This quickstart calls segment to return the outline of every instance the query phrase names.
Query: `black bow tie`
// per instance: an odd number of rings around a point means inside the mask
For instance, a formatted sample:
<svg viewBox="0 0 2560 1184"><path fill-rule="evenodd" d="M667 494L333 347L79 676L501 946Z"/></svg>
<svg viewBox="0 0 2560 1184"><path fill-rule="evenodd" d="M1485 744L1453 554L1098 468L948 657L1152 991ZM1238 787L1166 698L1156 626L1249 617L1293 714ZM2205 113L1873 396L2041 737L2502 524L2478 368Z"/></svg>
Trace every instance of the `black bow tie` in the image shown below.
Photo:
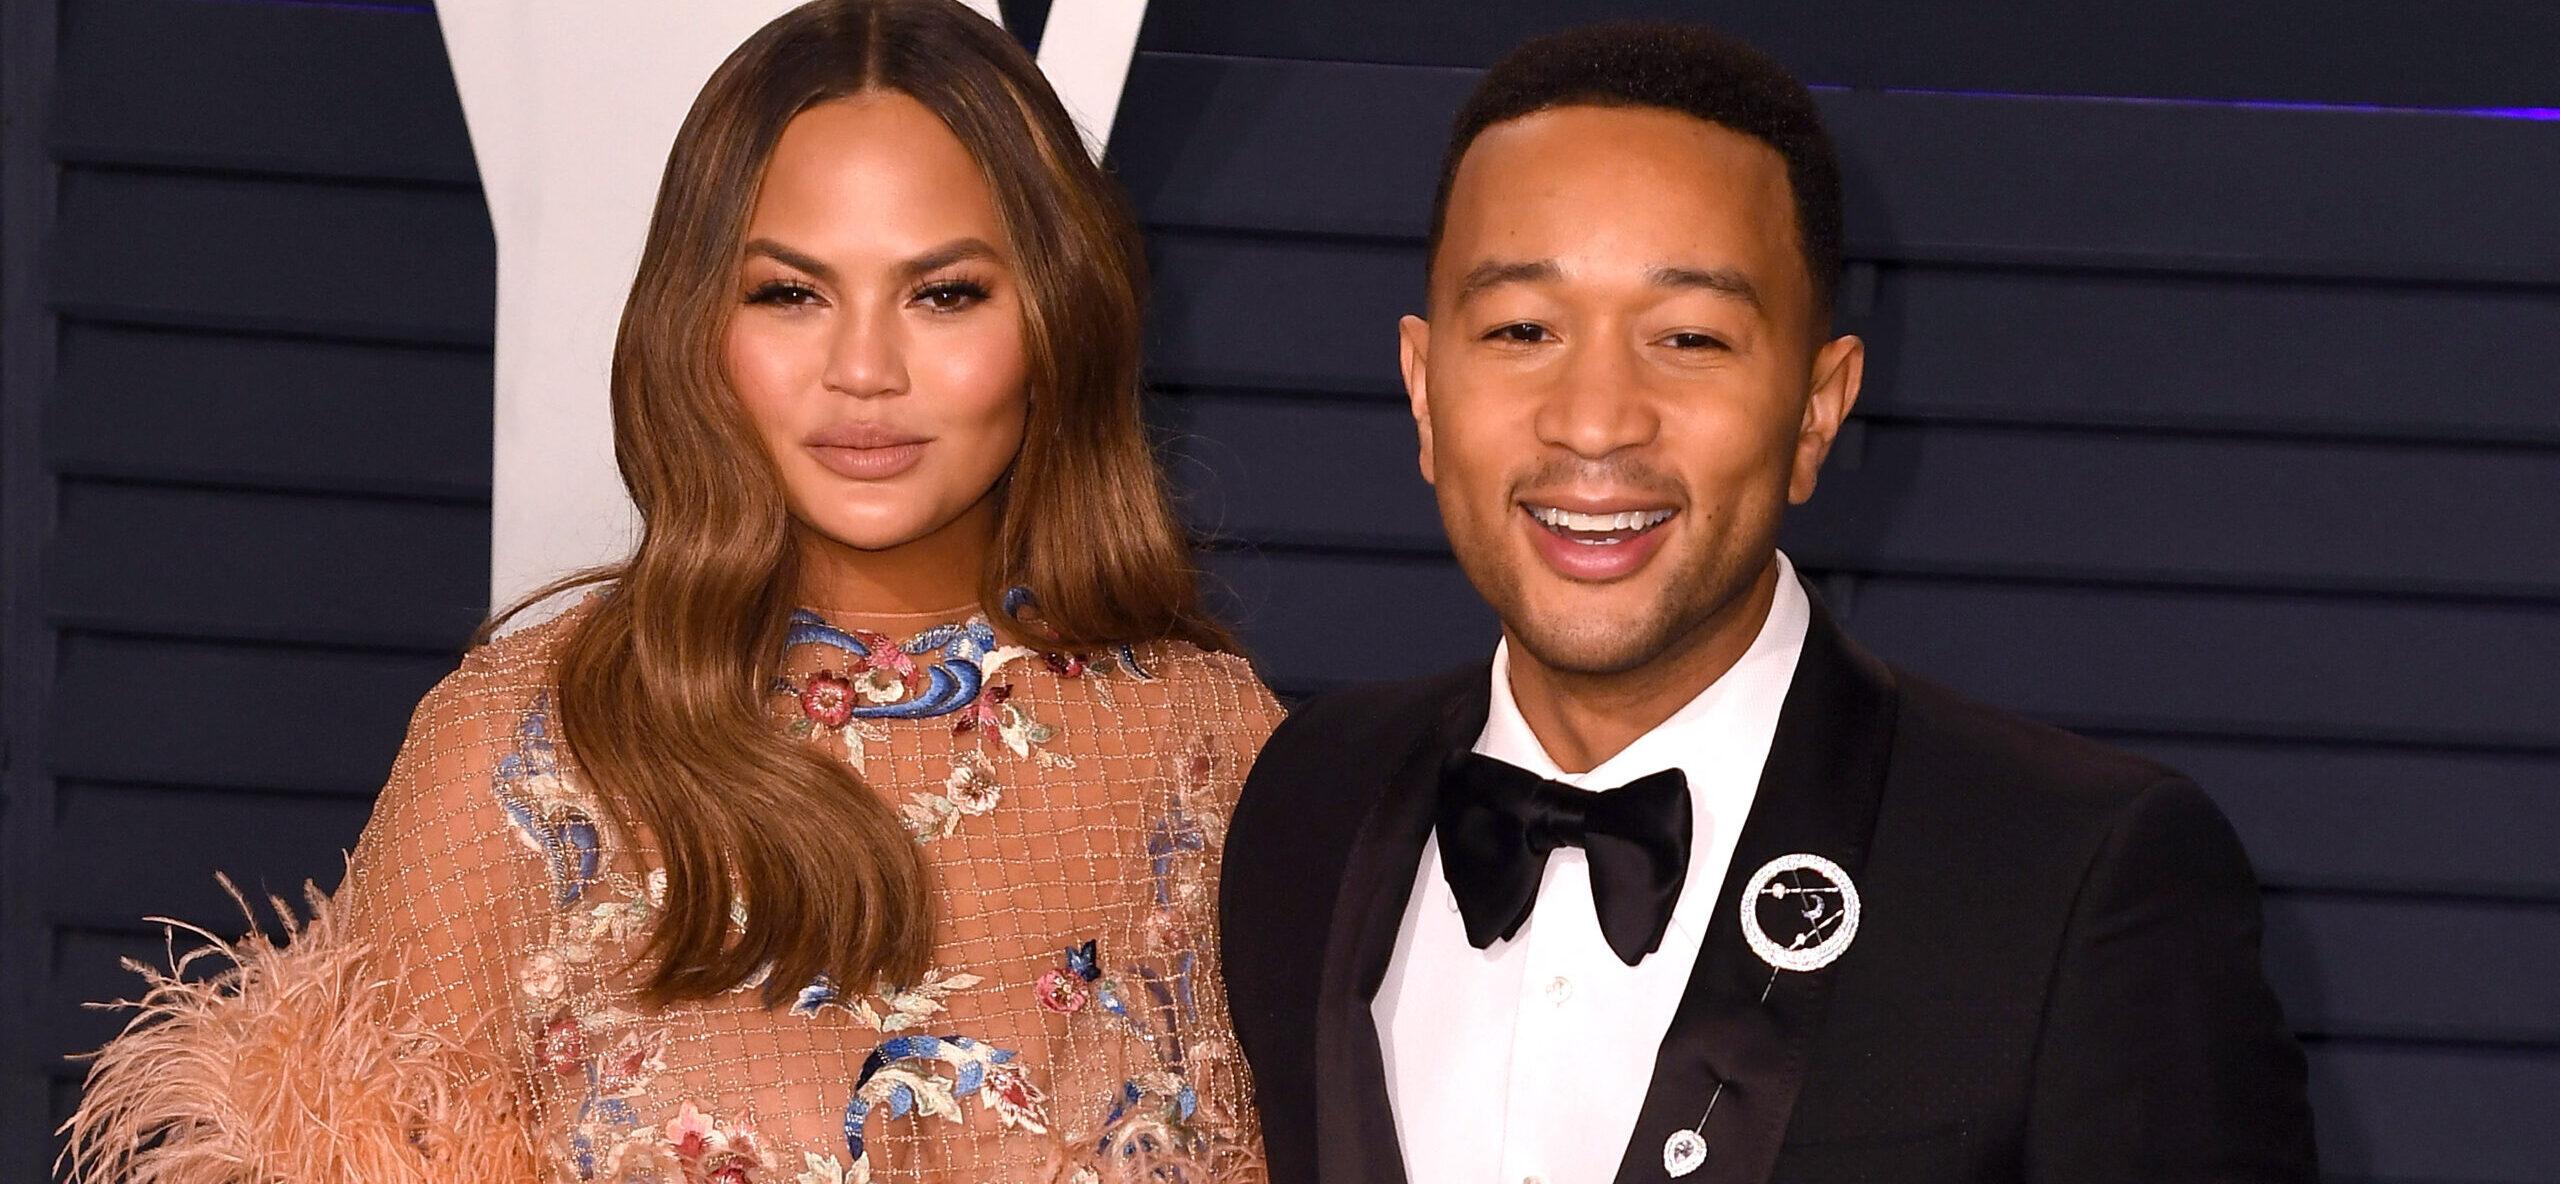
<svg viewBox="0 0 2560 1184"><path fill-rule="evenodd" d="M1692 809L1683 775L1677 768L1654 773L1614 789L1595 792L1552 781L1498 760L1470 752L1456 755L1443 767L1436 823L1442 863L1472 946L1482 949L1516 934L1531 913L1549 853L1559 846L1574 845L1587 852L1594 904L1601 930L1612 950L1630 967L1658 948L1684 884L1693 830Z"/></svg>

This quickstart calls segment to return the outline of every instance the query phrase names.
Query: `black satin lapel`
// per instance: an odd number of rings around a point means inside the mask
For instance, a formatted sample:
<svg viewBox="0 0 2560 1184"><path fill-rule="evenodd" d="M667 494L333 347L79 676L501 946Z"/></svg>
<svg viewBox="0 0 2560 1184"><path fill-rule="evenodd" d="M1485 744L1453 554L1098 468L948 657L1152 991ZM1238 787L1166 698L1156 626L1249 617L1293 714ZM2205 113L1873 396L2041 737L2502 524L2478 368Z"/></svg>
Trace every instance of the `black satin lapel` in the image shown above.
<svg viewBox="0 0 2560 1184"><path fill-rule="evenodd" d="M1748 948L1740 923L1740 890L1759 867L1785 854L1811 853L1833 860L1856 881L1868 849L1893 736L1895 697L1890 672L1846 637L1815 598L1807 637L1773 737L1772 748L1686 991L1663 1040L1647 1098L1616 1178L1622 1184L1667 1184L1662 1150L1672 1134L1696 1126L1714 1097L1705 1164L1681 1184L1759 1184L1768 1178L1807 1067L1810 1042L1821 1021L1835 967L1808 972L1774 972ZM1854 939L1843 960L1858 957Z"/></svg>
<svg viewBox="0 0 2560 1184"><path fill-rule="evenodd" d="M1432 824L1442 761L1453 748L1471 745L1484 726L1489 708L1489 664L1470 667L1435 680L1439 707L1408 752L1375 755L1396 761L1384 787L1357 831L1333 908L1320 982L1316 1030L1316 1140L1320 1178L1327 1184L1403 1184L1405 1178L1372 1005L1386 972ZM1366 754L1344 753L1345 768L1356 766Z"/></svg>

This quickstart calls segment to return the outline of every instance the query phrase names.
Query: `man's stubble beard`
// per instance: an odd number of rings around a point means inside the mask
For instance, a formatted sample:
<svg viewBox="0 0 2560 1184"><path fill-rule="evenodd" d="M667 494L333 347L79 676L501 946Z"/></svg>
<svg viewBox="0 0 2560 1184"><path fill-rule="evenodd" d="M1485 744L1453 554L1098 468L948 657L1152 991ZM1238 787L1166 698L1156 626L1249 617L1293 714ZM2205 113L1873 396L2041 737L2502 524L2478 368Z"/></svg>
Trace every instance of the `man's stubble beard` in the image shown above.
<svg viewBox="0 0 2560 1184"><path fill-rule="evenodd" d="M1663 579L1659 596L1634 611L1606 618L1540 619L1526 604L1517 567L1503 562L1501 542L1487 548L1452 543L1461 567L1500 620L1514 644L1547 669L1580 676L1614 676L1645 668L1701 634L1711 622L1750 592L1769 556L1732 555L1711 538L1691 550L1691 558ZM1545 614L1546 618L1572 618L1579 615L1560 610Z"/></svg>

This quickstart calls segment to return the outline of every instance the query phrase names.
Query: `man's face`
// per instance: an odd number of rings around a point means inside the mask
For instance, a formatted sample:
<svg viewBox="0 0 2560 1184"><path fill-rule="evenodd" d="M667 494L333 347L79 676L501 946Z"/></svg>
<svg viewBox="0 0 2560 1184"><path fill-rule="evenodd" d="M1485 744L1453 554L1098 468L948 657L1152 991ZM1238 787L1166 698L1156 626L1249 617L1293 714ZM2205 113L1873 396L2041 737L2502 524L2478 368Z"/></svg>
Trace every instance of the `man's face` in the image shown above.
<svg viewBox="0 0 2560 1184"><path fill-rule="evenodd" d="M1419 433L1421 472L1432 484L1457 559L1521 649L1555 670L1604 675L1642 668L1732 614L1770 563L1783 506L1810 497L1820 464L1859 387L1862 346L1815 323L1784 159L1768 144L1701 120L1657 109L1567 106L1491 126L1465 152L1450 195L1429 297L1430 320L1404 318L1403 371Z"/></svg>

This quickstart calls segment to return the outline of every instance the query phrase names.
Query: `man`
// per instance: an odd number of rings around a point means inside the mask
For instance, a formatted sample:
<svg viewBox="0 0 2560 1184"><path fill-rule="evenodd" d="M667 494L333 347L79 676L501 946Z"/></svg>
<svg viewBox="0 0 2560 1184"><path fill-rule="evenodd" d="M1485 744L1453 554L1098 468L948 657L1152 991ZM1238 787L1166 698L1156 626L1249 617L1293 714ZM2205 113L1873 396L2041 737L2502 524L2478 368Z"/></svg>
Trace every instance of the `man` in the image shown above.
<svg viewBox="0 0 2560 1184"><path fill-rule="evenodd" d="M2172 771L1979 705L1878 663L1846 636L1774 547L1784 506L1805 501L1862 380L1863 344L1828 329L1841 244L1838 167L1805 88L1756 52L1693 27L1614 25L1532 41L1492 69L1459 116L1435 209L1426 319L1404 319L1401 354L1421 451L1456 558L1505 627L1489 666L1316 698L1275 733L1251 775L1226 845L1224 946L1235 1025L1255 1074L1275 1181L1578 1184L1594 1181L2309 1181L2315 1176L2303 1062L2260 971L2257 886L2234 834L2204 794Z"/></svg>

